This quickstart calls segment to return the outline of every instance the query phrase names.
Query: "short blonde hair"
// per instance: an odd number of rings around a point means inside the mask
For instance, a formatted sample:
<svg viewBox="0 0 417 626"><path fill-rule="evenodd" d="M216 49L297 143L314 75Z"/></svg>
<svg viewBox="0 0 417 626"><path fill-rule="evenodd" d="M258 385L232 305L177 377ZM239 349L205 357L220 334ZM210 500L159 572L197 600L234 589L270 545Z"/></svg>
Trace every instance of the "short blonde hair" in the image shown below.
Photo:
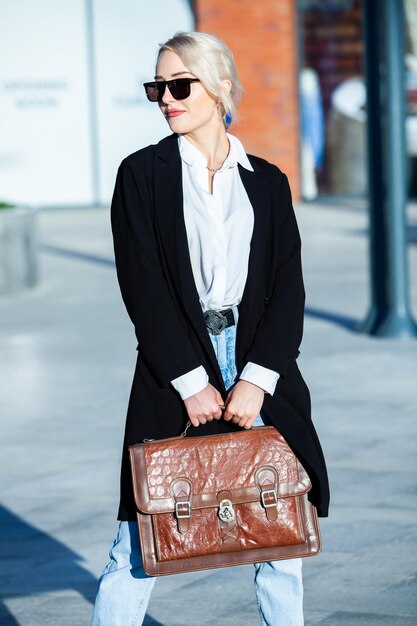
<svg viewBox="0 0 417 626"><path fill-rule="evenodd" d="M221 102L223 118L226 128L230 123L231 118L236 119L237 115L237 109L243 90L238 76L233 54L224 42L211 34L199 32L178 32L171 38L161 45L158 52L158 58L166 50L175 52L187 67L202 83L210 94ZM230 93L225 89L222 80L229 79L231 83L231 89Z"/></svg>

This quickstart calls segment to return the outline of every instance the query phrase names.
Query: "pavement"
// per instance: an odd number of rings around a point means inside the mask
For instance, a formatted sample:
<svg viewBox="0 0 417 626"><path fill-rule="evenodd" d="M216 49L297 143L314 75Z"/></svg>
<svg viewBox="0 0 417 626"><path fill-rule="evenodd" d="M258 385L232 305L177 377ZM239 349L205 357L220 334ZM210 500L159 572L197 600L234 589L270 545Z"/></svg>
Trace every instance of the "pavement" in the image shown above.
<svg viewBox="0 0 417 626"><path fill-rule="evenodd" d="M108 560L108 551L117 529L118 479L124 421L136 355L136 340L119 293L115 275L108 209L45 210L38 216L41 247L41 284L29 291L0 299L0 551L0 626L82 626L89 625L98 576ZM417 339L380 339L357 332L354 325L365 318L369 304L367 218L361 201L349 205L299 204L296 209L303 241L303 259L307 298L306 323L299 364L312 393L314 419L327 459L332 491L330 517L321 521L323 552L318 557L303 560L306 626L417 625L417 472ZM253 565L165 577L157 580L149 606L145 626L255 626L260 623L253 587ZM417 247L414 239L410 253L413 314L417 316ZM411 206L409 217L416 230L417 210Z"/></svg>

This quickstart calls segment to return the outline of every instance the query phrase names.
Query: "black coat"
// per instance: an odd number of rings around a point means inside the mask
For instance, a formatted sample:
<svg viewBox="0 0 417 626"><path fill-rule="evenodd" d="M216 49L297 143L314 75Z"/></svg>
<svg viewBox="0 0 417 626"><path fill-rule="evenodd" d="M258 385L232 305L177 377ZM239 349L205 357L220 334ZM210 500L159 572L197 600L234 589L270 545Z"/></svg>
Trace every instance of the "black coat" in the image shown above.
<svg viewBox="0 0 417 626"><path fill-rule="evenodd" d="M118 520L136 520L127 446L147 438L163 438L180 434L188 418L184 403L170 381L203 364L211 382L225 399L227 394L206 326L192 272L183 209L181 162L176 135L172 134L155 145L148 146L126 157L119 166L111 207L111 216L117 273L123 299L134 326L138 343L138 357L128 406L121 474L121 497ZM248 156L255 172L237 166L254 211L254 226L251 243L247 278L239 310L236 343L236 358L238 375L247 362L251 361L281 373L274 395L265 394L262 411L285 437L311 477L313 486L309 498L317 506L320 517L328 514L329 491L326 468L320 444L311 419L310 394L296 363L302 336L305 296L301 268L300 241L287 178L277 167L258 157ZM241 430L237 426L223 420L215 420L188 431L191 436Z"/></svg>

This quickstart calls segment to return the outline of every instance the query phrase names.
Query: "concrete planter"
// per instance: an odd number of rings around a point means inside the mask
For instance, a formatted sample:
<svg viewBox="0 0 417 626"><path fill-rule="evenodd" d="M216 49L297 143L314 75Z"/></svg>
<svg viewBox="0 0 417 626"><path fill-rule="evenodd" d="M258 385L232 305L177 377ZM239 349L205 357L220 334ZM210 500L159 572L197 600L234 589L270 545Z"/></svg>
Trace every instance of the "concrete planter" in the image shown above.
<svg viewBox="0 0 417 626"><path fill-rule="evenodd" d="M0 208L0 295L14 293L34 286L38 283L39 275L38 241L37 224L37 210L29 207Z"/></svg>

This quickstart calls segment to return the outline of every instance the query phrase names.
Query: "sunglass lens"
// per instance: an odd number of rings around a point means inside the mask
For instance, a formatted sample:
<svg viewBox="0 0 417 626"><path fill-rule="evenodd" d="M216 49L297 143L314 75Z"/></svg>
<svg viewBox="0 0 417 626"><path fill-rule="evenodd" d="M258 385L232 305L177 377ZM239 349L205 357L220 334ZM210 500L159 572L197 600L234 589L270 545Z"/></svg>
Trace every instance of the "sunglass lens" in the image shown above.
<svg viewBox="0 0 417 626"><path fill-rule="evenodd" d="M150 83L145 85L145 88L146 94L149 100L153 102L157 102L159 100L160 96L160 90L157 82L154 83Z"/></svg>
<svg viewBox="0 0 417 626"><path fill-rule="evenodd" d="M188 98L190 94L190 82L186 79L179 79L171 81L169 87L170 91L173 97L177 100L182 100Z"/></svg>

